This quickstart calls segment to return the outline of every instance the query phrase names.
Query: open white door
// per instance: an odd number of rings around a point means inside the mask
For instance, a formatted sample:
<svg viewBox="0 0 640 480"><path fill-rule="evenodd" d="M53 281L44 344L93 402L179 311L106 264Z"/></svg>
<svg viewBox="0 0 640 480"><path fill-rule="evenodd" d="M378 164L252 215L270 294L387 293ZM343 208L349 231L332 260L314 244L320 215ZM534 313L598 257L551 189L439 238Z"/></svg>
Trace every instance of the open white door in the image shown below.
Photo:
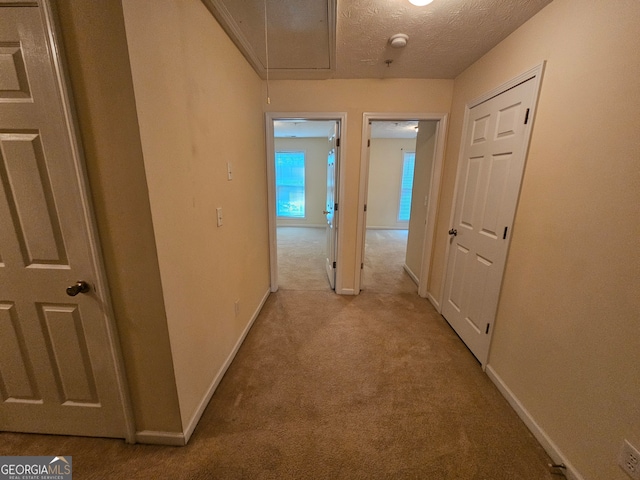
<svg viewBox="0 0 640 480"><path fill-rule="evenodd" d="M465 126L458 175L453 224L449 233L451 237L442 310L443 315L483 366L487 360L512 227L517 204L531 129L533 109L540 77L532 76L499 94L469 109Z"/></svg>
<svg viewBox="0 0 640 480"><path fill-rule="evenodd" d="M331 288L335 290L336 268L337 219L338 211L337 194L336 190L337 180L337 170L336 166L338 155L337 151L339 147L338 126L336 121L329 135L329 151L327 157L327 171L326 208L324 211L327 223L326 228L326 268L327 274Z"/></svg>
<svg viewBox="0 0 640 480"><path fill-rule="evenodd" d="M11 431L127 438L132 440L123 380L120 369L115 329L109 316L109 308L83 174L66 98L47 3L36 6L0 6L0 223L0 389L0 430Z"/></svg>

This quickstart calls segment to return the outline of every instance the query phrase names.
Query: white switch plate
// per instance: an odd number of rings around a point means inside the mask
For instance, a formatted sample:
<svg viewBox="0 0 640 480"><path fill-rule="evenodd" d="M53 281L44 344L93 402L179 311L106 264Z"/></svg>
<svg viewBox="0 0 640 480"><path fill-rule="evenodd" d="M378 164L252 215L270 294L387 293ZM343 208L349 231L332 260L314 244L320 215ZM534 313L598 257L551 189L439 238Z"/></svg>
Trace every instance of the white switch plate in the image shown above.
<svg viewBox="0 0 640 480"><path fill-rule="evenodd" d="M216 207L217 225L219 227L223 225L223 218L222 211L222 207L218 207L217 209Z"/></svg>

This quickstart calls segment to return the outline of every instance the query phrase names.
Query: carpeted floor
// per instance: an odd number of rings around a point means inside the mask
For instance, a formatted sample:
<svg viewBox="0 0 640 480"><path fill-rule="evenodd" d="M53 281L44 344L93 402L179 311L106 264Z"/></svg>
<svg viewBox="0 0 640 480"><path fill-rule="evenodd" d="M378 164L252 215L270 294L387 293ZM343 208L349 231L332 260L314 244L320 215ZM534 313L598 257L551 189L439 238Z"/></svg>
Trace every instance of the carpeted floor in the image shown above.
<svg viewBox="0 0 640 480"><path fill-rule="evenodd" d="M327 240L325 228L290 227L277 227L278 275L278 288L288 290L314 290L331 291L325 267L326 261L326 246Z"/></svg>
<svg viewBox="0 0 640 480"><path fill-rule="evenodd" d="M351 297L337 295L327 290L283 290L271 295L209 404L187 447L131 445L115 440L0 433L0 455L73 455L74 479L295 479L558 480L547 472L548 457L443 318L425 300L412 293L392 294L369 292Z"/></svg>
<svg viewBox="0 0 640 480"><path fill-rule="evenodd" d="M326 291L330 289L325 268L326 256L326 230L322 228L288 227L278 227L277 234L278 258L278 287L287 290L322 290ZM417 293L417 287L404 269L407 239L407 230L370 230L366 231L364 267L362 290L367 292L386 293Z"/></svg>
<svg viewBox="0 0 640 480"><path fill-rule="evenodd" d="M401 230L367 229L365 240L364 270L362 292L389 293L410 293L417 294L417 286L411 279L404 268L406 253L408 230Z"/></svg>

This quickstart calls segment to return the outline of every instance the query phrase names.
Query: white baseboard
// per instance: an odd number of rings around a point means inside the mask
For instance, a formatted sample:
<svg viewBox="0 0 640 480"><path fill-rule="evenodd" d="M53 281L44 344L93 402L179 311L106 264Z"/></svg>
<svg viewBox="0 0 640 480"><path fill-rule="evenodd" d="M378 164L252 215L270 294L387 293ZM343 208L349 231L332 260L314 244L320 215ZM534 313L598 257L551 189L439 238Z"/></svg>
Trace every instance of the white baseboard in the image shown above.
<svg viewBox="0 0 640 480"><path fill-rule="evenodd" d="M136 432L135 437L136 443L173 446L182 446L186 445L184 433L155 431L143 430L145 431Z"/></svg>
<svg viewBox="0 0 640 480"><path fill-rule="evenodd" d="M405 264L404 263L403 267L406 272L410 277L413 282L418 286L419 286L419 282L420 283L418 278L409 267Z"/></svg>
<svg viewBox="0 0 640 480"><path fill-rule="evenodd" d="M435 308L438 313L441 313L441 308L440 304L434 296L429 292L427 292L427 298L432 304Z"/></svg>
<svg viewBox="0 0 640 480"><path fill-rule="evenodd" d="M337 289L336 292L336 293L340 295L355 295L355 290L352 288L343 288L338 291Z"/></svg>
<svg viewBox="0 0 640 480"><path fill-rule="evenodd" d="M201 401L198 407L192 416L184 432L184 445L187 444L207 406L216 389L233 360L252 326L264 305L271 292L269 288L264 295L258 306L254 312L250 320L224 363L216 374L205 395Z"/></svg>
<svg viewBox="0 0 640 480"><path fill-rule="evenodd" d="M487 364L486 371L488 376L496 386L531 432L552 459L554 463L566 465L566 478L573 480L585 480L567 459L557 446L542 428L537 423L533 417L517 398L491 366Z"/></svg>

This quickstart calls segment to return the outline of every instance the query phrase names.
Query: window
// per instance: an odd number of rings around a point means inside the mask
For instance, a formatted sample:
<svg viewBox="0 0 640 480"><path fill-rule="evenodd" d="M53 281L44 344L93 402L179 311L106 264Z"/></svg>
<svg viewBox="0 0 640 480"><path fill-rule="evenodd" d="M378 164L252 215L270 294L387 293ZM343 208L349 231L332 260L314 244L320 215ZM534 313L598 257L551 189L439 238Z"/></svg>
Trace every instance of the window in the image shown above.
<svg viewBox="0 0 640 480"><path fill-rule="evenodd" d="M277 151L275 155L276 195L276 213L278 217L299 218L305 218L305 153L301 151L289 151L291 152Z"/></svg>
<svg viewBox="0 0 640 480"><path fill-rule="evenodd" d="M398 214L398 221L403 222L409 221L410 216L412 192L414 172L415 162L415 152L404 152L403 157L403 166L401 182L400 200Z"/></svg>

